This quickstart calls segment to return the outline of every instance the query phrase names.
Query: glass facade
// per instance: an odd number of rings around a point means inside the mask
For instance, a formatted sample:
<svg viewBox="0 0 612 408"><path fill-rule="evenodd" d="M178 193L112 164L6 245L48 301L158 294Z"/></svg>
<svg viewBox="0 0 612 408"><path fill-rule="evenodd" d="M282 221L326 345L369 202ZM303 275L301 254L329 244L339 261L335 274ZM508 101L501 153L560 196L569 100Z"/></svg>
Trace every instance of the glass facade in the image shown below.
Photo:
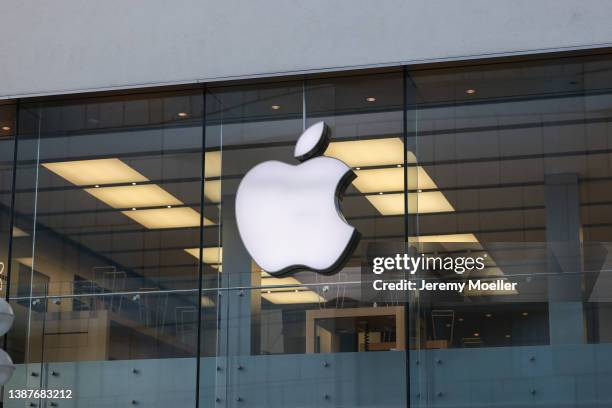
<svg viewBox="0 0 612 408"><path fill-rule="evenodd" d="M20 101L19 105L0 105L0 283L17 316L4 344L18 368L4 391L4 406L108 407L112 406L289 407L599 407L612 405L612 319L612 287L608 254L612 245L612 56L607 54L465 65L389 69L201 87ZM328 276L305 270L281 277L272 276L255 263L241 240L235 214L235 195L242 177L257 164L271 160L294 164L294 146L304 128L323 120L331 129L331 142L324 154L346 162L357 175L341 201L342 214L362 235L344 268ZM374 249L382 247L404 247L406 243L422 253L457 257L484 256L486 268L462 276L442 270L428 271L427 282L455 282L465 277L516 283L516 289L502 291L468 288L460 292L414 292L378 303L362 295L360 279ZM72 399L11 399L8 392L23 389L72 389Z"/></svg>

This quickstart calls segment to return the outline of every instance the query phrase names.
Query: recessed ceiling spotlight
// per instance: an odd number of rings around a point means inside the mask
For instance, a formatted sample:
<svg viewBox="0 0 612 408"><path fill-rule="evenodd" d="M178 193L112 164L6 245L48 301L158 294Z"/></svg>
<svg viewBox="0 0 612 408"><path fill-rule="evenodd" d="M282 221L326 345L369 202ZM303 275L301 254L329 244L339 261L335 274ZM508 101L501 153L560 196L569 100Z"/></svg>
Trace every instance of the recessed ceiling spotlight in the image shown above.
<svg viewBox="0 0 612 408"><path fill-rule="evenodd" d="M186 118L188 115L188 113L186 112L179 112L177 115L182 118Z"/></svg>
<svg viewBox="0 0 612 408"><path fill-rule="evenodd" d="M359 167L354 168L357 170L361 170L361 168Z"/></svg>
<svg viewBox="0 0 612 408"><path fill-rule="evenodd" d="M402 166L403 165L399 164L395 166L398 168L401 168Z"/></svg>
<svg viewBox="0 0 612 408"><path fill-rule="evenodd" d="M492 316L492 314L488 313L484 315L488 318L491 318Z"/></svg>
<svg viewBox="0 0 612 408"><path fill-rule="evenodd" d="M373 103L371 102L376 102L377 99L374 97L367 97L366 100L368 102Z"/></svg>
<svg viewBox="0 0 612 408"><path fill-rule="evenodd" d="M474 333L473 334L474 337L479 337L480 335L480 333L478 332L476 332Z"/></svg>
<svg viewBox="0 0 612 408"><path fill-rule="evenodd" d="M377 193L380 195L381 195L385 194L382 192Z"/></svg>
<svg viewBox="0 0 612 408"><path fill-rule="evenodd" d="M12 129L8 126L2 126L2 128L0 128L4 131L8 131Z"/></svg>
<svg viewBox="0 0 612 408"><path fill-rule="evenodd" d="M279 105L272 105L271 108L273 110L278 110L282 107Z"/></svg>
<svg viewBox="0 0 612 408"><path fill-rule="evenodd" d="M136 211L136 208L132 208L132 211Z"/></svg>
<svg viewBox="0 0 612 408"><path fill-rule="evenodd" d="M172 205L168 205L167 208L172 208Z"/></svg>
<svg viewBox="0 0 612 408"><path fill-rule="evenodd" d="M135 182L130 183L135 186L136 185L138 184Z"/></svg>
<svg viewBox="0 0 612 408"><path fill-rule="evenodd" d="M95 185L95 188L99 188L101 186L99 185Z"/></svg>
<svg viewBox="0 0 612 408"><path fill-rule="evenodd" d="M468 89L464 92L467 94L471 95L476 93L476 90L471 88L469 89Z"/></svg>

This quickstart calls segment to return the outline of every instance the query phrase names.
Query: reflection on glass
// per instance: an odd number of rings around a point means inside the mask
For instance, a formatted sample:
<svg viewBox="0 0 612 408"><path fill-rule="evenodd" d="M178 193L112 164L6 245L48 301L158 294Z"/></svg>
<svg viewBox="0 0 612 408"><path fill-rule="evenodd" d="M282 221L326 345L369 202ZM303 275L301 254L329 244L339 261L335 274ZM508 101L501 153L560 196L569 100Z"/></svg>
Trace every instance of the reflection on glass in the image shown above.
<svg viewBox="0 0 612 408"><path fill-rule="evenodd" d="M30 102L20 108L14 218L11 222L15 108L0 105L0 260L10 272L11 301L17 322L7 341L11 356L22 365L21 385L51 383L41 364L79 363L79 369L97 361L111 372L147 371L154 365L189 380L166 391L184 396L179 405L193 406L196 386L200 386L202 407L221 401L242 401L253 406L316 406L326 401L335 406L405 406L409 397L413 406L453 405L490 406L504 398L525 406L555 406L578 399L574 394L585 372L596 391L589 399L605 406L597 363L609 357L612 340L609 265L612 208L609 140L612 105L609 55L452 67L366 72L293 80L207 87L206 91L179 91ZM234 203L238 185L247 171L263 161L277 160L295 165L292 148L305 127L323 120L331 127L331 143L325 154L349 164L357 176L341 201L342 214L363 236L345 268L328 277L305 270L281 277L270 276L251 259L237 232ZM433 283L478 279L516 283L512 290L467 289L454 293L420 292L378 303L364 296L359 281L371 250L381 244L434 256L486 258L484 270L457 274L439 267L415 275ZM534 392L514 386L512 397L475 392L459 396L451 390L490 390L503 381L524 385L526 381L554 385ZM540 361L554 361L557 365L542 375ZM464 378L465 366L481 378ZM200 385L194 382L198 366Z"/></svg>

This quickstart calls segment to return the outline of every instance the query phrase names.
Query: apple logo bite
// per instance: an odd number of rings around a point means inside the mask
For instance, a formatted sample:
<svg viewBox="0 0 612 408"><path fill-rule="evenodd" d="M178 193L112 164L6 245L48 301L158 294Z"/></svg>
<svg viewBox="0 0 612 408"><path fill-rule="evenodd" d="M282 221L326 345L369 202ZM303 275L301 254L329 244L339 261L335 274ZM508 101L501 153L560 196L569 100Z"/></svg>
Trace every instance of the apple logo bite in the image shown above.
<svg viewBox="0 0 612 408"><path fill-rule="evenodd" d="M295 145L294 157L303 163L292 165L277 161L269 161L258 164L245 175L238 188L236 196L236 218L240 236L247 250L255 262L268 273L277 276L301 270L309 270L324 274L332 274L341 268L357 245L360 235L356 229L348 224L341 213L339 203L343 193L356 176L348 165L337 159L321 156L329 144L329 129L324 122L318 122L304 131Z"/></svg>

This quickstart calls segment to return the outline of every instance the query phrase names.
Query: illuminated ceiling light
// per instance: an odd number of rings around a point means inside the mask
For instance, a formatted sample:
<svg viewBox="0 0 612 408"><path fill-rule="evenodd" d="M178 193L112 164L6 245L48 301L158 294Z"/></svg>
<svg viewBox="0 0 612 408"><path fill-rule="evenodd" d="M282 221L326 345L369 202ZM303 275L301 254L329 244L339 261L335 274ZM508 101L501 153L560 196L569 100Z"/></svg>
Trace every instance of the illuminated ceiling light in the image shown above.
<svg viewBox="0 0 612 408"><path fill-rule="evenodd" d="M23 258L18 258L16 259L18 263L19 263L30 268L34 267L33 266L33 258L31 257L21 257Z"/></svg>
<svg viewBox="0 0 612 408"><path fill-rule="evenodd" d="M465 92L466 94L471 95L476 93L476 90L472 88L468 89Z"/></svg>
<svg viewBox="0 0 612 408"><path fill-rule="evenodd" d="M204 308L208 308L215 307L215 304L213 300L208 296L201 296L201 307Z"/></svg>
<svg viewBox="0 0 612 408"><path fill-rule="evenodd" d="M189 207L181 207L179 208L146 209L135 211L122 211L123 214L142 225L146 228L151 229L184 228L195 227L199 227L200 223L200 214L196 211ZM214 225L211 221L205 218L204 225Z"/></svg>
<svg viewBox="0 0 612 408"><path fill-rule="evenodd" d="M154 184L146 184L144 185L136 185L93 188L86 188L85 191L106 204L114 208L125 208L134 207L141 208L146 207L169 206L174 206L183 204L182 202L159 186Z"/></svg>
<svg viewBox="0 0 612 408"><path fill-rule="evenodd" d="M486 316L484 317L491 318L492 316L492 314L488 313L484 315Z"/></svg>
<svg viewBox="0 0 612 408"><path fill-rule="evenodd" d="M462 234L454 234L432 235L425 235L408 237L410 242L427 243L477 243L479 242L477 238L474 234L470 233L466 233Z"/></svg>
<svg viewBox="0 0 612 408"><path fill-rule="evenodd" d="M377 99L374 97L367 97L366 100L368 102L373 103L371 102L376 102Z"/></svg>
<svg viewBox="0 0 612 408"><path fill-rule="evenodd" d="M401 168L394 167L392 168L385 168L360 170L356 169L355 173L357 177L352 183L361 193L370 193L380 191L386 192L397 191L403 191L404 187L404 175L405 171ZM437 189L437 186L425 170L419 166L412 166L407 169L408 188L412 190L417 188L422 189Z"/></svg>
<svg viewBox="0 0 612 408"><path fill-rule="evenodd" d="M430 191L414 194L408 194L408 212L422 214L427 213L450 212L456 211L454 208L442 193L438 191Z"/></svg>
<svg viewBox="0 0 612 408"><path fill-rule="evenodd" d="M446 212L451 212L455 210L443 194L437 191L427 192L408 195L408 209L409 214L420 214ZM384 216L400 215L404 214L404 194L400 193L376 195L367 195L366 197L371 204Z"/></svg>
<svg viewBox="0 0 612 408"><path fill-rule="evenodd" d="M273 110L279 110L281 108L280 105L272 105L271 108Z"/></svg>
<svg viewBox="0 0 612 408"><path fill-rule="evenodd" d="M122 211L123 214L147 228L152 229L196 227L200 226L200 214L196 211L189 207L173 208L185 204L156 184L138 185L138 182L150 181L141 174L117 158L111 159L102 159L49 163L42 164L44 167L77 186L95 185L95 188L86 188L85 191L113 208L131 208L133 211ZM109 184L121 184L130 182L132 186L116 186L100 188L100 185ZM162 209L142 209L136 212L137 208L155 207L166 206ZM204 217L204 225L215 225L211 221Z"/></svg>
<svg viewBox="0 0 612 408"><path fill-rule="evenodd" d="M188 117L188 113L186 112L179 112L177 115L182 118L184 118Z"/></svg>
<svg viewBox="0 0 612 408"><path fill-rule="evenodd" d="M351 167L382 166L389 166L404 162L404 144L400 138L382 138L378 139L369 139L335 142L331 143L324 154L330 157L334 157L342 161ZM416 163L416 158L413 153L408 151L408 163Z"/></svg>
<svg viewBox="0 0 612 408"><path fill-rule="evenodd" d="M404 150L404 145L400 138L387 138L383 139L371 139L331 143L326 152L327 156L338 158L356 169L356 178L352 183L361 193L371 193L378 192L379 196L365 196L382 215L399 215L404 214L404 195L400 193L396 194L379 194L383 192L402 191L404 187L404 178L407 177L409 189L427 189L434 190L438 187L423 167L419 166L408 167L406 176L400 164L398 168L398 162L403 162ZM425 213L448 212L456 211L441 191L421 192L414 194L408 194L408 213ZM361 170L361 166L395 166L392 168L384 168ZM416 158L412 152L408 151L408 163L416 163Z"/></svg>
<svg viewBox="0 0 612 408"><path fill-rule="evenodd" d="M317 303L321 303L325 301L324 299L316 293L312 291L300 291L296 292L290 291L292 292L280 292L262 293L261 297L274 304L296 304Z"/></svg>
<svg viewBox="0 0 612 408"><path fill-rule="evenodd" d="M11 129L11 127L7 126L2 126L1 130L2 129L4 131L10 131Z"/></svg>
<svg viewBox="0 0 612 408"><path fill-rule="evenodd" d="M202 249L203 259L203 263L208 264L220 264L222 261L222 247L207 247ZM199 259L200 253L200 248L189 248L184 250L197 259Z"/></svg>
<svg viewBox="0 0 612 408"><path fill-rule="evenodd" d="M271 277L261 278L261 286L271 292L278 291L288 291L287 287L294 287L302 283L293 277L278 278L269 276ZM270 286L286 286L281 288L267 288Z"/></svg>
<svg viewBox="0 0 612 408"><path fill-rule="evenodd" d="M510 334L506 334L505 337L506 338L508 339L512 337L511 336Z"/></svg>
<svg viewBox="0 0 612 408"><path fill-rule="evenodd" d="M209 200L218 204L221 200L221 180L205 180L204 185L204 196Z"/></svg>
<svg viewBox="0 0 612 408"><path fill-rule="evenodd" d="M528 316L529 313L528 312L524 312L523 311L522 316L526 316L524 317Z"/></svg>
<svg viewBox="0 0 612 408"><path fill-rule="evenodd" d="M205 153L204 158L204 167L205 178L218 177L221 175L221 151L210 151Z"/></svg>
<svg viewBox="0 0 612 408"><path fill-rule="evenodd" d="M402 166L403 165L399 164L395 166L398 168L401 168Z"/></svg>
<svg viewBox="0 0 612 408"><path fill-rule="evenodd" d="M13 238L26 237L30 235L18 227L13 227Z"/></svg>
<svg viewBox="0 0 612 408"><path fill-rule="evenodd" d="M47 163L43 163L42 166L70 182L78 186L93 185L116 184L134 182L145 182L149 180L141 174L117 158L112 158L108 159L101 159Z"/></svg>
<svg viewBox="0 0 612 408"><path fill-rule="evenodd" d="M377 193L380 195L381 195L385 194L382 192Z"/></svg>
<svg viewBox="0 0 612 408"><path fill-rule="evenodd" d="M273 277L264 271L261 271L262 277L261 281L262 291L261 297L274 304L294 304L317 303L325 302L325 299L313 291L308 290L304 287L300 287L296 288L296 285L301 285L300 281L293 277L289 277L281 278Z"/></svg>
<svg viewBox="0 0 612 408"><path fill-rule="evenodd" d="M480 335L480 333L476 332L474 333L473 334L474 337L479 337Z"/></svg>

